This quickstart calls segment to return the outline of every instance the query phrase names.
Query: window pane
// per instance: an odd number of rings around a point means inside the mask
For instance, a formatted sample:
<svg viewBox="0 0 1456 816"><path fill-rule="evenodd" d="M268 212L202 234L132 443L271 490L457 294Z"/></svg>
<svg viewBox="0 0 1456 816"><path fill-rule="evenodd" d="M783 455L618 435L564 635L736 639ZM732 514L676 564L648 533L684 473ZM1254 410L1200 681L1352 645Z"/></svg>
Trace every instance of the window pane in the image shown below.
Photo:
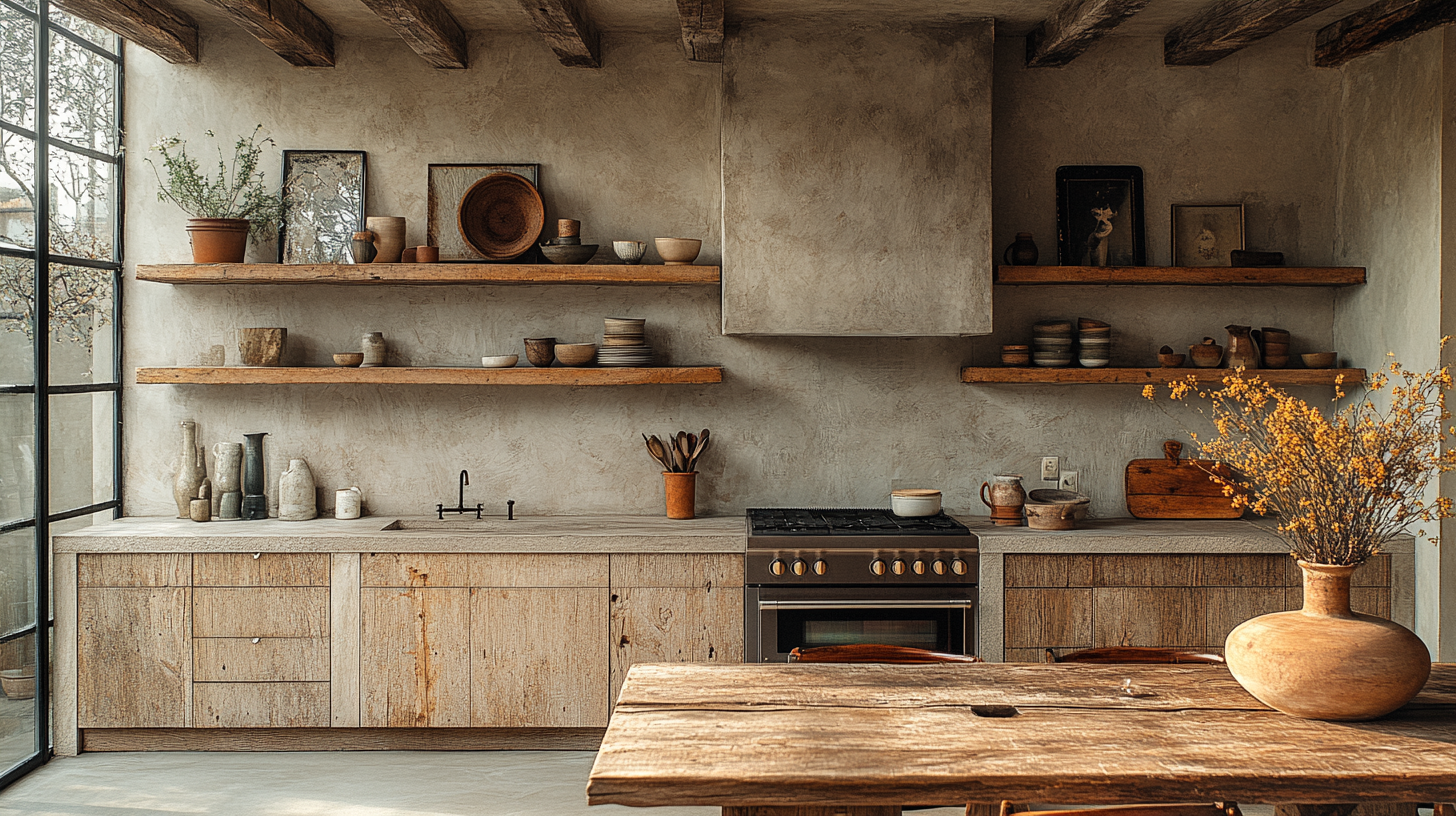
<svg viewBox="0 0 1456 816"><path fill-rule="evenodd" d="M33 248L35 241L35 205L31 194L35 181L35 141L6 130L0 130L0 247L17 248Z"/></svg>
<svg viewBox="0 0 1456 816"><path fill-rule="evenodd" d="M35 129L35 24L12 9L0 4L0 120L31 130Z"/></svg>
<svg viewBox="0 0 1456 816"><path fill-rule="evenodd" d="M51 42L49 95L50 105L49 132L51 136L79 146L110 154L115 152L115 63L59 34L51 34Z"/></svg>
<svg viewBox="0 0 1456 816"><path fill-rule="evenodd" d="M61 26L108 51L115 53L115 35L108 30L94 24L68 14L52 4L49 12L51 21L55 24Z"/></svg>
<svg viewBox="0 0 1456 816"><path fill-rule="evenodd" d="M2 394L0 398L0 525L30 518L34 516L34 398L27 394Z"/></svg>
<svg viewBox="0 0 1456 816"><path fill-rule="evenodd" d="M113 464L114 422L112 393L56 395L50 398L49 462L50 512L56 513L111 500L113 496Z"/></svg>
<svg viewBox="0 0 1456 816"><path fill-rule="evenodd" d="M50 383L59 385L115 381L113 323L114 271L52 263L50 285Z"/></svg>
<svg viewBox="0 0 1456 816"><path fill-rule="evenodd" d="M35 263L32 259L0 256L0 385L32 384L34 380L34 365L32 344L34 276Z"/></svg>
<svg viewBox="0 0 1456 816"><path fill-rule="evenodd" d="M51 230L51 249L54 253L89 259L112 260L113 246L112 212L114 171L113 164L96 160L58 148L50 150Z"/></svg>

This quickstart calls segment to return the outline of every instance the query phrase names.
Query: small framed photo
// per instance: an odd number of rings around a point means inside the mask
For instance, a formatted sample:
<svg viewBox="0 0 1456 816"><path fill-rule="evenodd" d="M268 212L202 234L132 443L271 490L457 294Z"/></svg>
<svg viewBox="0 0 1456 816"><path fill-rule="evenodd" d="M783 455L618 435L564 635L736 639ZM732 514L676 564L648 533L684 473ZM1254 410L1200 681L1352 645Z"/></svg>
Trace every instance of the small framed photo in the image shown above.
<svg viewBox="0 0 1456 816"><path fill-rule="evenodd" d="M1174 204L1172 208L1172 249L1173 265L1180 267L1227 267L1231 265L1230 252L1245 249L1243 204Z"/></svg>
<svg viewBox="0 0 1456 816"><path fill-rule="evenodd" d="M335 264L352 262L351 242L353 233L364 228L366 205L366 153L362 151L287 150L283 152L282 216L279 238L280 264Z"/></svg>
<svg viewBox="0 0 1456 816"><path fill-rule="evenodd" d="M1059 265L1096 267L1143 266L1146 262L1143 203L1143 172L1138 166L1062 166L1056 171Z"/></svg>

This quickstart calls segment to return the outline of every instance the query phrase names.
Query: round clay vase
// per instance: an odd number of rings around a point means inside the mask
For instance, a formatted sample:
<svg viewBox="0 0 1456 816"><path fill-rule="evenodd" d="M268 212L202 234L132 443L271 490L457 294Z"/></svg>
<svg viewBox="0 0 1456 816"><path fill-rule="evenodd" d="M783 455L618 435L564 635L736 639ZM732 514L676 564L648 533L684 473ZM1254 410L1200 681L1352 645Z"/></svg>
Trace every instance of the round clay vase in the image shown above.
<svg viewBox="0 0 1456 816"><path fill-rule="evenodd" d="M1350 577L1355 567L1298 562L1304 574L1304 602L1302 610L1264 615L1242 623L1229 634L1225 644L1225 658L1232 675L1254 698L1288 715L1309 719L1344 721L1370 720L1389 714L1413 698L1427 682L1431 667L1430 654L1422 641L1408 629L1388 620L1354 612L1350 608Z"/></svg>
<svg viewBox="0 0 1456 816"><path fill-rule="evenodd" d="M194 263L239 263L244 262L250 223L247 219L215 218L190 218L186 227L191 243Z"/></svg>
<svg viewBox="0 0 1456 816"><path fill-rule="evenodd" d="M669 519L695 519L695 482L696 472L681 473L675 472L663 472L665 488L666 514Z"/></svg>
<svg viewBox="0 0 1456 816"><path fill-rule="evenodd" d="M1031 233L1017 233L1015 241L1009 245L1003 254L1003 261L1010 265L1035 265L1039 258L1039 251L1035 244Z"/></svg>

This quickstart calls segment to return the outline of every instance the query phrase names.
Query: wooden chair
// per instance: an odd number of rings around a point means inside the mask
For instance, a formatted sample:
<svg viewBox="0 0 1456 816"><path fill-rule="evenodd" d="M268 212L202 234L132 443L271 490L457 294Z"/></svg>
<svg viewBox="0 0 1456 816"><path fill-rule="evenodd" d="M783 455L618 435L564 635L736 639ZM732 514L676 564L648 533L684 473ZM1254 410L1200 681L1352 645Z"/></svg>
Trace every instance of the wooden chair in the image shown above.
<svg viewBox="0 0 1456 816"><path fill-rule="evenodd" d="M811 663L866 663L899 664L965 663L982 663L981 657L942 653L909 647L879 644L854 644L804 648L796 647L789 652L788 662Z"/></svg>
<svg viewBox="0 0 1456 816"><path fill-rule="evenodd" d="M1140 664L1222 664L1226 662L1221 655L1169 648L1120 646L1079 650L1059 656L1051 648L1045 649L1046 663Z"/></svg>

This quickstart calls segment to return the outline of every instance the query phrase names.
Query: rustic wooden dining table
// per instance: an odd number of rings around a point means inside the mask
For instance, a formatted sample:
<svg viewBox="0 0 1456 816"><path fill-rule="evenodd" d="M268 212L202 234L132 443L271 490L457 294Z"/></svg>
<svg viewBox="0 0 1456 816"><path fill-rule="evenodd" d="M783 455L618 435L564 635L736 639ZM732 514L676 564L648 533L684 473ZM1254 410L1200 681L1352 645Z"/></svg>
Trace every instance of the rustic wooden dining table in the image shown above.
<svg viewBox="0 0 1456 816"><path fill-rule="evenodd" d="M586 787L589 804L723 806L725 816L807 816L838 812L862 816L893 816L906 804L996 803L1004 800L1075 805L1218 801L1295 805L1301 814L1348 814L1356 803L1456 801L1456 664L1438 664L1418 698L1380 721L1344 723L1297 719L1271 710L1246 693L1222 665L1120 666L1065 664L853 665L745 665L637 664L628 673Z"/></svg>

